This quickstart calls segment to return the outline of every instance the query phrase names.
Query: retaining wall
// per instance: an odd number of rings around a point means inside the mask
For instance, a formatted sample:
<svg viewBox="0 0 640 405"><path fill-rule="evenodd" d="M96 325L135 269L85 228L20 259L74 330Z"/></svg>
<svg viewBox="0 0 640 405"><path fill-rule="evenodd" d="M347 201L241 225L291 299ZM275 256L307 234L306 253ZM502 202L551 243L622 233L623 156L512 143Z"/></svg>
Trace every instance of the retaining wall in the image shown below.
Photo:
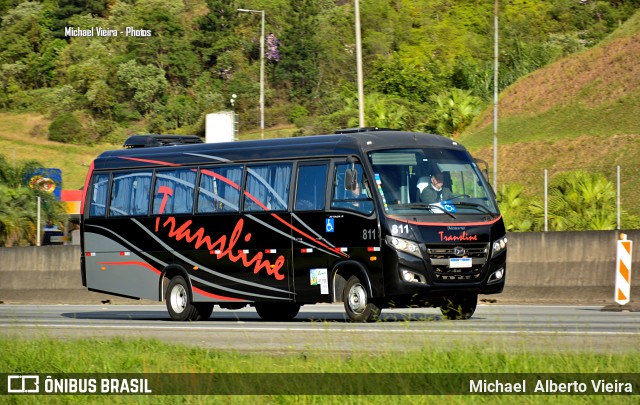
<svg viewBox="0 0 640 405"><path fill-rule="evenodd" d="M505 290L502 294L479 297L484 301L503 303L554 303L613 304L615 272L616 244L620 231L590 231L583 232L512 233L508 235L507 280ZM32 247L0 248L0 301L7 303L96 303L105 302L118 303L153 302L131 300L87 291L82 285L79 264L80 246L44 246ZM634 240L632 270L640 273L640 231L627 231L628 239ZM632 283L631 296L632 302L640 302L640 276L632 273Z"/></svg>

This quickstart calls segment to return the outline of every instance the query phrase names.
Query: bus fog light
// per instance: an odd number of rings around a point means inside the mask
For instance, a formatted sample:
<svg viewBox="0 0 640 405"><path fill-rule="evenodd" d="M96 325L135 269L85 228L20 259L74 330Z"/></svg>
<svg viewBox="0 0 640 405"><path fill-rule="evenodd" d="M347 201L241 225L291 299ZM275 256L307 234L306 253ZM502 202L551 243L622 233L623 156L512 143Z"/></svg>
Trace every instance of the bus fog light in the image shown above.
<svg viewBox="0 0 640 405"><path fill-rule="evenodd" d="M423 276L414 272L406 270L402 270L401 272L402 278L404 281L412 283L421 283L425 284L427 279Z"/></svg>
<svg viewBox="0 0 640 405"><path fill-rule="evenodd" d="M489 284L498 282L499 281L504 277L504 269L502 268L492 273L488 280L488 282Z"/></svg>

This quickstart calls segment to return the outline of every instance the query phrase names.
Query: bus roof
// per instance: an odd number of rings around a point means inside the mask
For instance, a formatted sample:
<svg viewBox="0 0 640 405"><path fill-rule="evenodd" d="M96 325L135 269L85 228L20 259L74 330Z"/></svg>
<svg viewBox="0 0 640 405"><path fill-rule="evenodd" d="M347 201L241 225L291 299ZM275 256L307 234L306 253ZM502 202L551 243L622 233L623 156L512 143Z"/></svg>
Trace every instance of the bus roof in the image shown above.
<svg viewBox="0 0 640 405"><path fill-rule="evenodd" d="M236 142L194 144L147 148L136 148L105 151L94 162L94 169L98 170L156 166L174 166L230 162L244 162L268 160L356 155L360 156L368 151L393 148L430 147L438 147L450 149L465 149L450 138L432 134L391 130L366 129L362 131L347 131L337 134Z"/></svg>

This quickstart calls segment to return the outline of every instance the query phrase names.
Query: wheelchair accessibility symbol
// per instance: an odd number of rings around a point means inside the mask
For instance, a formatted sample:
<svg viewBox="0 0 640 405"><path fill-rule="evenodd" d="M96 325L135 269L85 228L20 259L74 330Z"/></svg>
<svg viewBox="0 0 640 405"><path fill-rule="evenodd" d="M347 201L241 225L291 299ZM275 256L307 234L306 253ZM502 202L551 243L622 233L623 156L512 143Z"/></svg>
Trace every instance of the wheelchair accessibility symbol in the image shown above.
<svg viewBox="0 0 640 405"><path fill-rule="evenodd" d="M334 232L334 218L327 218L325 228L326 232Z"/></svg>
<svg viewBox="0 0 640 405"><path fill-rule="evenodd" d="M456 212L456 208L452 203L450 200L446 200L441 203L444 210L450 213L454 213Z"/></svg>

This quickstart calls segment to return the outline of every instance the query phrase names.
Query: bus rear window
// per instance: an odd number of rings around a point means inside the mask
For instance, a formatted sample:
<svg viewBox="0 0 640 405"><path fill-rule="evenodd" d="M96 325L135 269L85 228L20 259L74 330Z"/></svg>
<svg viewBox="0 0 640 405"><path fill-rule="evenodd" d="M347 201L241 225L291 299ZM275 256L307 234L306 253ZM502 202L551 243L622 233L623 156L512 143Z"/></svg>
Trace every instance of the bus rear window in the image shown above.
<svg viewBox="0 0 640 405"><path fill-rule="evenodd" d="M91 195L89 215L93 217L104 217L106 213L107 198L109 182L109 174L94 174L91 185Z"/></svg>

